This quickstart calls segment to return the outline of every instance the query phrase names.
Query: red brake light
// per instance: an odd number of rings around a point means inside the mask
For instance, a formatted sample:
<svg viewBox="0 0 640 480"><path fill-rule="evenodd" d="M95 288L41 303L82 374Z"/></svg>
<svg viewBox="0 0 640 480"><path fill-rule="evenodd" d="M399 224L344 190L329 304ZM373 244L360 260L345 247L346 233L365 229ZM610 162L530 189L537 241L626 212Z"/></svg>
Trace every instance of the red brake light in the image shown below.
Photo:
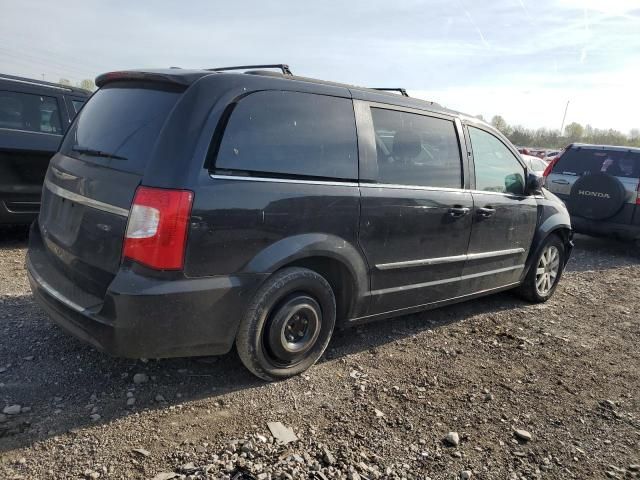
<svg viewBox="0 0 640 480"><path fill-rule="evenodd" d="M637 188L637 194L636 201L636 205L640 205L640 182Z"/></svg>
<svg viewBox="0 0 640 480"><path fill-rule="evenodd" d="M123 256L157 270L179 270L183 268L188 227L193 199L193 192L184 190L174 190L145 187L140 186L136 191L128 222L124 243Z"/></svg>
<svg viewBox="0 0 640 480"><path fill-rule="evenodd" d="M553 168L556 164L560 158L561 155L558 155L549 162L543 173L543 175L545 178L552 172Z"/></svg>

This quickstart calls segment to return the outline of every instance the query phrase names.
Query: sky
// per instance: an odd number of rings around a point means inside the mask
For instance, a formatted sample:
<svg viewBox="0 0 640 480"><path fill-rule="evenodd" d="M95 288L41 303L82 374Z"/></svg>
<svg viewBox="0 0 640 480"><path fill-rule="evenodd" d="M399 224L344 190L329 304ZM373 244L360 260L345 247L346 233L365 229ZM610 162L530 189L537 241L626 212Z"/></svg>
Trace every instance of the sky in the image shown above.
<svg viewBox="0 0 640 480"><path fill-rule="evenodd" d="M559 129L569 101L566 123L577 122L599 128L613 128L626 132L640 126L640 0L414 0L284 1L260 0L224 2L214 0L96 1L0 0L0 72L55 81L65 77L75 83L111 70L174 66L195 68L264 63L288 63L295 74L365 86L405 87L411 96L432 100L450 108L489 119L499 113L510 125Z"/></svg>

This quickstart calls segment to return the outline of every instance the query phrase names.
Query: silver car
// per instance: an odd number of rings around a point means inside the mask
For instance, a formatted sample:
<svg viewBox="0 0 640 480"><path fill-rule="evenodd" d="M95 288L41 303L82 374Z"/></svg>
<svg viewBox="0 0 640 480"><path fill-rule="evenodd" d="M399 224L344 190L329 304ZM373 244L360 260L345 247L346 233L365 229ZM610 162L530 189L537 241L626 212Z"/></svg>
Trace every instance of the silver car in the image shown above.
<svg viewBox="0 0 640 480"><path fill-rule="evenodd" d="M546 187L565 202L571 215L572 225L575 231L592 235L608 235L636 241L640 239L640 198L638 194L640 182L640 148L597 145L572 144L553 162L546 180Z"/></svg>

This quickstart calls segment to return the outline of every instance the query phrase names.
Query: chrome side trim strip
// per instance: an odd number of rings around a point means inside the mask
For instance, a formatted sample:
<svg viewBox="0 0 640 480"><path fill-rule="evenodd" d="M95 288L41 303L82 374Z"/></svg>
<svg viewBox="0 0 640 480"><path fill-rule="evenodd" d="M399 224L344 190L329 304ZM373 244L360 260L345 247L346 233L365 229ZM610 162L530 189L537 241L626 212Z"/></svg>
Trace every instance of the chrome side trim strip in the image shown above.
<svg viewBox="0 0 640 480"><path fill-rule="evenodd" d="M468 193L478 193L520 198L527 196L507 193L472 190L462 188L434 187L414 185L406 185L364 182L359 183L346 181L303 180L301 179L290 179L271 177L259 177L230 175L210 174L209 176L214 179L248 181L272 183L306 184L313 185L344 186L352 187L373 188L399 189L410 190L438 191Z"/></svg>
<svg viewBox="0 0 640 480"><path fill-rule="evenodd" d="M129 216L129 210L99 201L70 191L52 183L48 178L44 183L45 187L54 194L58 196L83 205L110 213L125 217Z"/></svg>
<svg viewBox="0 0 640 480"><path fill-rule="evenodd" d="M515 270L524 270L525 264L509 267L508 267L482 272L444 279L397 287L375 290L368 292L367 295L370 296L401 292L414 289L423 288L444 284L462 281L475 278L507 272Z"/></svg>
<svg viewBox="0 0 640 480"><path fill-rule="evenodd" d="M520 254L525 252L524 247L504 250L476 253L445 257L439 257L427 259L423 259L389 263L376 265L376 268L380 270L385 270L423 266L435 265L447 263L453 263L463 261L490 258Z"/></svg>
<svg viewBox="0 0 640 480"><path fill-rule="evenodd" d="M453 263L467 260L467 255L456 255L458 256L441 257L398 262L387 263L383 264L377 264L376 267L379 270L386 270L424 266L435 265L447 263Z"/></svg>
<svg viewBox="0 0 640 480"><path fill-rule="evenodd" d="M384 183L361 182L359 185L360 187L369 188L397 189L408 190L440 191L451 192L460 192L469 193L471 190L466 190L462 188L440 187L436 187L413 185L390 184Z"/></svg>
<svg viewBox="0 0 640 480"><path fill-rule="evenodd" d="M476 253L467 254L467 260L473 260L513 255L525 253L525 248L513 248L513 249Z"/></svg>
<svg viewBox="0 0 640 480"><path fill-rule="evenodd" d="M66 305L70 308L78 312L83 313L86 309L65 297L48 283L38 274L34 270L32 267L27 269L28 274L32 276L35 282L52 297Z"/></svg>
<svg viewBox="0 0 640 480"><path fill-rule="evenodd" d="M344 181L332 181L312 180L290 179L263 177L239 176L210 174L210 177L214 179L248 181L272 183L306 184L311 185L345 186L352 187L357 187L359 183Z"/></svg>

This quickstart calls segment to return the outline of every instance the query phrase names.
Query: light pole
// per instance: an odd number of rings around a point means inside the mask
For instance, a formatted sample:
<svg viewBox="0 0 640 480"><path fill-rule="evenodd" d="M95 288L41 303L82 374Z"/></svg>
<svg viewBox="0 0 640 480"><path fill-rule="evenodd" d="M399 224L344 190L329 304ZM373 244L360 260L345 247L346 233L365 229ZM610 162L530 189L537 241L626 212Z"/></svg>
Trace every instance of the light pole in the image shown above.
<svg viewBox="0 0 640 480"><path fill-rule="evenodd" d="M563 134L564 127L567 113L570 101L568 99L565 109L564 114L560 131L560 136L564 135Z"/></svg>

